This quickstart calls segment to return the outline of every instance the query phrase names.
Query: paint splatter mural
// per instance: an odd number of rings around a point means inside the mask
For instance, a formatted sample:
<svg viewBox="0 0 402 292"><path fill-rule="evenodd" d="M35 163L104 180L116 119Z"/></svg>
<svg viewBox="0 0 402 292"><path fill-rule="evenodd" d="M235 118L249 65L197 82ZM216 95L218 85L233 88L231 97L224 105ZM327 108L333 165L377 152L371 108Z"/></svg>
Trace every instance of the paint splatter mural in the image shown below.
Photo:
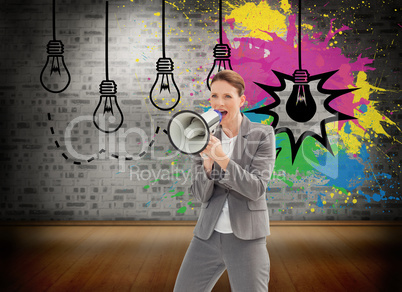
<svg viewBox="0 0 402 292"><path fill-rule="evenodd" d="M313 139L305 139L302 146L302 155L296 155L295 162L291 163L289 135L278 135L277 147L284 149L278 155L276 165L276 179L269 185L274 188L279 179L292 188L299 185L305 186L306 177L310 181L315 180L314 187L321 186L331 187L333 190L326 190L315 198L309 194L310 185L306 185L306 200L311 200L311 208L305 212L324 212L323 205L330 204L332 208L348 208L360 201L399 200L400 182L394 180L390 174L381 173L374 174L369 152L374 143L371 137L381 135L391 139L393 143L401 143L399 138L389 136L385 130L386 126L394 126L400 131L395 123L376 109L376 101L369 99L374 91L387 91L369 84L366 72L375 70L371 65L374 60L360 55L353 59L345 56L337 45L336 36L353 29L345 24L335 29L332 18L328 17L330 25L326 33L314 33L314 25L309 24L304 26L302 36L303 60L312 75L334 70L339 70L325 82L325 88L332 89L357 88L358 90L339 96L330 103L330 107L339 112L355 118L350 120L326 124L326 128L335 136L339 135L340 139L332 146L334 155ZM235 37L232 41L232 65L242 76L246 76L246 83L255 90L248 97L248 107L253 108L272 103L272 96L252 85L256 82L275 85L278 81L272 70L275 70L290 74L297 68L297 55L295 15L289 11L290 7L286 1L282 1L281 8L282 12L271 8L268 3L263 1L258 4L250 3L235 7L226 19L232 28L242 29L249 33L243 37ZM249 116L253 121L272 123L268 117L254 114ZM375 193L369 194L359 188L364 185L371 189ZM387 195L382 188L384 186L396 191ZM264 19L276 20L268 24ZM272 195L271 200L276 200ZM305 33L308 29L311 33ZM365 184L370 181L370 185Z"/></svg>
<svg viewBox="0 0 402 292"><path fill-rule="evenodd" d="M346 43L354 36L366 33L355 28L359 21L359 12L373 9L368 1L353 2L343 1L342 8L321 13L329 3L305 1L302 16L302 45L303 65L312 76L332 72L323 85L327 95L314 91L313 96L322 104L332 91L343 91L330 100L328 107L316 113L315 125L306 126L301 123L288 127L289 132L281 131L281 124L289 124L283 102L290 95L289 82L278 94L282 103L273 115L259 113L255 110L275 104L275 97L261 85L279 87L281 80L274 71L290 75L297 69L298 60L297 25L297 8L286 0L273 4L269 1L223 1L226 13L224 20L226 29L222 40L230 46L232 68L244 77L246 84L247 105L242 111L254 122L270 124L276 127L278 153L274 176L269 185L268 205L275 206L275 202L287 198L286 208L271 209L274 214L292 214L293 206L298 206L297 202L308 202L308 209L297 211L299 215L315 213L325 215L337 214L352 209L357 204L367 209L377 202L400 202L399 167L390 171L381 171L378 165L385 164L398 165L398 158L392 150L401 144L401 129L394 119L399 110L398 104L384 109L379 106L385 94L400 95L400 88L381 88L382 75L373 80L368 80L368 73L376 73L375 60L381 54L386 54L386 49L375 45L364 49L374 53L373 57L363 52L353 54L345 52L345 47L350 50L353 46ZM208 63L201 64L195 73L192 86L204 85L207 72L212 63L210 58ZM293 147L294 142L289 136L299 137L308 132L327 137L329 145L324 145L323 141L311 134L299 139L297 150ZM184 11L187 4L183 1L173 6ZM336 114L337 118L325 120L331 112ZM285 187L285 192L275 192L278 186ZM201 104L205 111L209 109L208 105ZM379 140L384 141L388 148L387 150ZM396 46L392 40L388 48ZM392 212L384 208L383 213ZM368 25L368 32L374 28ZM317 127L320 122L323 128ZM183 212L184 206L178 212Z"/></svg>
<svg viewBox="0 0 402 292"><path fill-rule="evenodd" d="M0 202L0 214L8 220L196 220L202 203L196 201L191 193L191 158L175 151L166 134L167 125L172 116L180 111L191 110L201 113L209 109L208 76L215 62L214 51L217 45L229 56L231 67L245 78L247 99L242 111L251 121L272 125L276 132L277 159L272 179L269 184L267 200L271 220L400 220L402 207L401 196L402 127L401 100L401 56L400 51L402 27L400 1L366 0L303 0L301 14L296 0L223 0L220 19L219 1L185 0L165 1L164 35L162 31L162 0L127 0L109 1L108 14L105 10L105 1L56 1L57 6L54 14L52 1L40 0L34 2L12 1L4 7L4 21L0 23L3 40L1 48L3 81L0 92L3 114L2 161L4 180ZM105 79L106 68L118 87L109 92L115 94L124 120L119 129L112 133L101 132L94 124L93 116L100 100L99 84ZM151 104L150 94L159 74L156 65L164 49L169 62L167 70L173 72L180 98L161 97L174 108L162 111ZM65 80L54 81L60 72L54 70L50 79L40 76L50 52L62 54L71 78L67 86L61 86ZM309 92L315 105L309 108L309 117L301 116L290 102L295 96L294 85L298 92ZM294 73L301 68L308 72L308 86L296 85ZM58 42L57 48L48 48L49 40Z"/></svg>

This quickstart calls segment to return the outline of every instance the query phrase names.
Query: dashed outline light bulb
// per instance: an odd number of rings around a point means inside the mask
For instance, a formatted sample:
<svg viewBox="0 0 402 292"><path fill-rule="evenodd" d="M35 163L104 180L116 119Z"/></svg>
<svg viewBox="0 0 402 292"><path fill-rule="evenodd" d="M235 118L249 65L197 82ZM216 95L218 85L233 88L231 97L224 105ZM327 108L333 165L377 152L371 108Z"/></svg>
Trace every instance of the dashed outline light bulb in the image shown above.
<svg viewBox="0 0 402 292"><path fill-rule="evenodd" d="M93 117L93 122L97 129L105 133L111 133L115 132L120 128L123 123L124 119L123 114L118 104L116 95L117 91L117 86L113 80L103 80L100 86L100 92L101 94L99 102L94 112Z"/></svg>
<svg viewBox="0 0 402 292"><path fill-rule="evenodd" d="M168 111L174 108L179 103L180 99L180 91L175 82L173 73L173 62L171 58L159 58L156 65L157 69L157 74L156 79L151 89L150 94L150 100L153 105L157 108L161 110Z"/></svg>
<svg viewBox="0 0 402 292"><path fill-rule="evenodd" d="M54 93L59 93L63 91L67 88L71 81L71 77L69 72L64 61L64 48L63 43L59 40L50 40L47 46L47 52L48 54L46 63L41 72L40 77L40 81L43 87L48 91Z"/></svg>

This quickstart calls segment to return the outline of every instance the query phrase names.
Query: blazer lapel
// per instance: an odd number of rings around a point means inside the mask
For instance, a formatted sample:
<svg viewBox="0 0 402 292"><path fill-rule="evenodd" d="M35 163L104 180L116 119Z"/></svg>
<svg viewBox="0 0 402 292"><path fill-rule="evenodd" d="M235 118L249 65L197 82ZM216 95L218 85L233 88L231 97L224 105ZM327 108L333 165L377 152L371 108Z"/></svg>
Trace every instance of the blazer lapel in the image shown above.
<svg viewBox="0 0 402 292"><path fill-rule="evenodd" d="M243 155L247 142L247 137L249 132L250 124L251 123L249 119L242 113L241 113L243 117L242 123L241 123L240 127L231 157L231 159L235 162L239 164L241 162ZM216 131L214 135L217 138L222 141L222 128L223 127L219 126ZM216 168L220 173L221 169L221 168L218 163L214 163L215 170Z"/></svg>
<svg viewBox="0 0 402 292"><path fill-rule="evenodd" d="M222 140L222 132L221 134L222 128L220 124L218 128L217 126L216 133L215 131L214 136L220 140L221 142ZM219 172L217 173L221 173L221 169L222 170L219 164L215 162L214 163L214 169L215 169Z"/></svg>
<svg viewBox="0 0 402 292"><path fill-rule="evenodd" d="M235 163L241 164L241 161L243 157L243 154L245 150L247 142L247 138L249 130L250 124L250 122L248 118L242 113L241 113L243 117L242 123L241 123L238 135L236 140L231 158Z"/></svg>

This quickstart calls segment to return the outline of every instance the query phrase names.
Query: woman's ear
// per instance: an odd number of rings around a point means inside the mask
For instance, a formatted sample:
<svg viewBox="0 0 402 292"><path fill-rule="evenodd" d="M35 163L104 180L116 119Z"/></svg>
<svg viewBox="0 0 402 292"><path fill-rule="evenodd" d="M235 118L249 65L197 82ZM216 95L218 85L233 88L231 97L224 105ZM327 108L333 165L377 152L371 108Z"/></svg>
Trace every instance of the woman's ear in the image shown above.
<svg viewBox="0 0 402 292"><path fill-rule="evenodd" d="M244 94L239 98L241 99L240 103L240 107L242 107L244 104L246 100L246 96Z"/></svg>

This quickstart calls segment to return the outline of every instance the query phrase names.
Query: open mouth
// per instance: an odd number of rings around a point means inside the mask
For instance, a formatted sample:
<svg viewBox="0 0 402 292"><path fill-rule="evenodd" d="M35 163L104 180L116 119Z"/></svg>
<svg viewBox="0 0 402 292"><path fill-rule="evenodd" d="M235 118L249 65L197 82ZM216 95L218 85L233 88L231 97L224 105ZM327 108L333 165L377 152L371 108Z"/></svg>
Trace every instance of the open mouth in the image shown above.
<svg viewBox="0 0 402 292"><path fill-rule="evenodd" d="M220 111L222 115L222 119L223 118L227 115L227 111L221 110Z"/></svg>

